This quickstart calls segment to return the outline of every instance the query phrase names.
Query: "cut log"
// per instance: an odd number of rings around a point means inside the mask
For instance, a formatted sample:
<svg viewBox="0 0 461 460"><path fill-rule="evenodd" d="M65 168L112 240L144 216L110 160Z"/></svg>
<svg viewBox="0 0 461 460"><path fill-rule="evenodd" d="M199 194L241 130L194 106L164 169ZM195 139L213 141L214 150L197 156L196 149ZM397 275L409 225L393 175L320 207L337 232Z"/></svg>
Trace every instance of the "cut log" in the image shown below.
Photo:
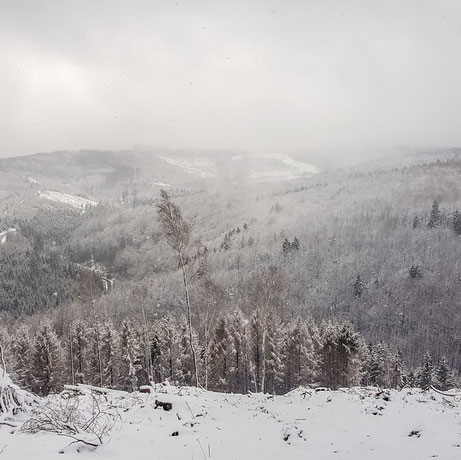
<svg viewBox="0 0 461 460"><path fill-rule="evenodd" d="M164 402L157 400L155 400L155 409L159 408L157 407L162 407L164 411L170 411L172 408L172 403L168 402Z"/></svg>

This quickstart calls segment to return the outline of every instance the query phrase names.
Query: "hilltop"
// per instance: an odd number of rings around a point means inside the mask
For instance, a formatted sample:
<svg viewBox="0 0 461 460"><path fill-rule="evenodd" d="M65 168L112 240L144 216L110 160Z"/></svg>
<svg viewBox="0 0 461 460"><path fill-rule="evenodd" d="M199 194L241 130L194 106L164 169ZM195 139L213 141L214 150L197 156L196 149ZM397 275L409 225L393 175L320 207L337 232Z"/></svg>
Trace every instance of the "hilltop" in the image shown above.
<svg viewBox="0 0 461 460"><path fill-rule="evenodd" d="M459 432L459 400L454 396L444 396L432 391L425 392L415 389L406 389L399 392L366 388L354 388L336 391L299 388L283 396L274 396L267 394L251 394L245 395L215 393L188 387L180 388L155 384L151 389L152 393L127 393L104 390L105 395L83 386L67 390L62 394L48 397L32 413L32 422L25 417L0 428L0 444L3 454L13 460L33 457L37 459L80 458L81 454L93 451L94 458L124 459L135 454L137 459L217 458L222 460L267 458L364 460L369 459L438 458L449 460L459 458L461 440ZM88 427L75 434L72 427L94 419L98 422L86 423ZM171 409L166 411L156 405L156 400L171 404ZM67 417L68 427L58 424L61 417ZM94 411L94 402L97 401L100 414ZM31 431L37 434L27 434L22 431ZM46 420L42 414L52 415Z"/></svg>

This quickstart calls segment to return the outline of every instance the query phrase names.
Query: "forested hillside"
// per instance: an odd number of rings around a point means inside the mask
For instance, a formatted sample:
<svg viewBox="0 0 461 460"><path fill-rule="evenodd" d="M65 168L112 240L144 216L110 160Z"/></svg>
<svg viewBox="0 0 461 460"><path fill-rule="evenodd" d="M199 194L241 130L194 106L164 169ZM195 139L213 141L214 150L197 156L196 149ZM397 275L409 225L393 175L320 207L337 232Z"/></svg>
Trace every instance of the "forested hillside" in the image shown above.
<svg viewBox="0 0 461 460"><path fill-rule="evenodd" d="M266 180L275 174L257 158L250 158L243 174L245 158L228 156L220 163L169 154L168 161L160 162L160 153L150 162L147 154L101 152L89 165L84 154L48 154L1 161L0 231L16 228L0 247L0 307L4 321L3 348L22 385L43 394L63 382L76 381L130 389L151 376L158 381L167 378L181 384L193 383L194 371L190 349L181 266L159 223L157 208L161 188L165 189L191 228L185 264L191 266L189 287L192 327L201 385L224 391L262 390L281 393L302 384L315 383L335 387L360 383L399 387L408 384L448 386L461 373L461 284L460 257L461 161L456 150L423 157L428 163L413 162L402 168L368 164L342 170L325 171L315 174L295 161L294 167L284 158L277 164L289 164L283 174L296 174L288 180ZM83 209L42 197L44 189L81 196L96 203ZM53 370L43 374L43 359L54 362ZM34 369L30 375L22 375L23 368ZM11 360L20 353L24 362Z"/></svg>

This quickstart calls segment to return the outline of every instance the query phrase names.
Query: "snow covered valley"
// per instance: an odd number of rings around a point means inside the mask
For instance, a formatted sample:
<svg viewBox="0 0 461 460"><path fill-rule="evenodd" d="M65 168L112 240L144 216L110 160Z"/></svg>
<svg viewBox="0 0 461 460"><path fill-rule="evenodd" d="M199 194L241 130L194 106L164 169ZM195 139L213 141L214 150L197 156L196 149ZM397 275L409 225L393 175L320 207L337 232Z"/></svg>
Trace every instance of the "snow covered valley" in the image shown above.
<svg viewBox="0 0 461 460"><path fill-rule="evenodd" d="M33 459L81 458L82 454L89 458L114 459L218 459L223 460L246 459L324 459L353 460L372 459L376 460L403 459L410 460L436 458L447 460L461 458L461 431L460 398L453 393L449 396L430 391L424 392L418 389L405 389L401 391L355 388L336 391L318 391L300 388L280 397L263 394L238 395L209 392L188 387L180 388L167 385L155 385L149 393L127 393L109 390L104 394L95 393L87 387L72 387L60 395L48 397L31 413L3 420L0 430L0 457L12 460ZM165 409L155 401L167 404Z"/></svg>

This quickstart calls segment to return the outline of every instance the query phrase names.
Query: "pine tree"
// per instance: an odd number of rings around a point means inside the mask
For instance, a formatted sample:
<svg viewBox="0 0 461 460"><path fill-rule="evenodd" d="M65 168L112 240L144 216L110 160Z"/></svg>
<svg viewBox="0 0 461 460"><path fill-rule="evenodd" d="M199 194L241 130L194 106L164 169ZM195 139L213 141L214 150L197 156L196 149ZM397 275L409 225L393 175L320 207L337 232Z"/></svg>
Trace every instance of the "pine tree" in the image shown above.
<svg viewBox="0 0 461 460"><path fill-rule="evenodd" d="M228 320L229 338L230 353L229 351L229 388L231 392L238 393L246 393L249 388L248 384L249 380L248 345L248 335L247 322L241 310L237 309L232 312Z"/></svg>
<svg viewBox="0 0 461 460"><path fill-rule="evenodd" d="M360 275L359 273L354 283L353 284L353 292L354 296L358 299L362 298L365 293L367 288Z"/></svg>
<svg viewBox="0 0 461 460"><path fill-rule="evenodd" d="M210 347L210 369L211 373L210 378L210 388L215 391L228 391L229 387L230 360L231 348L227 318L224 317L219 320L214 332Z"/></svg>
<svg viewBox="0 0 461 460"><path fill-rule="evenodd" d="M178 329L179 335L179 347L176 362L176 369L175 380L178 385L182 385L191 386L194 382L194 363L191 351L190 338L187 325L185 322L181 322ZM194 343L194 348L197 349L196 338L194 331L192 331L192 335ZM198 368L196 372L199 372Z"/></svg>
<svg viewBox="0 0 461 460"><path fill-rule="evenodd" d="M410 371L406 376L405 378L404 385L409 387L412 388L416 387L417 383L417 377L413 371Z"/></svg>
<svg viewBox="0 0 461 460"><path fill-rule="evenodd" d="M429 389L434 383L434 369L432 356L428 353L426 353L423 359L423 362L421 367L419 370L417 377L417 383L421 389Z"/></svg>
<svg viewBox="0 0 461 460"><path fill-rule="evenodd" d="M221 245L221 250L227 251L230 250L232 241L230 236L226 232L226 234Z"/></svg>
<svg viewBox="0 0 461 460"><path fill-rule="evenodd" d="M352 386L360 383L363 363L363 340L359 334L354 331L350 323L336 324L330 322L323 325L321 335L322 335L321 362L321 378L324 384L329 387L335 389L342 386Z"/></svg>
<svg viewBox="0 0 461 460"><path fill-rule="evenodd" d="M137 356L138 344L136 343L135 334L132 324L129 320L123 320L120 327L120 341L119 345L120 347L119 354L120 358L119 386L126 391L134 391L137 387L136 371L134 364Z"/></svg>
<svg viewBox="0 0 461 460"><path fill-rule="evenodd" d="M87 339L88 343L87 346L88 351L87 358L87 362L86 381L95 386L104 386L103 375L103 362L101 352L101 325L98 320L97 322L92 324L92 327L89 327L87 333Z"/></svg>
<svg viewBox="0 0 461 460"><path fill-rule="evenodd" d="M118 335L111 322L107 321L102 326L100 335L101 345L100 349L103 366L103 383L105 387L115 388L118 376L117 361Z"/></svg>
<svg viewBox="0 0 461 460"><path fill-rule="evenodd" d="M267 318L267 336L265 346L265 352L266 360L264 372L264 386L263 391L275 394L281 393L283 389L284 369L282 356L283 348L283 329L279 318L272 311Z"/></svg>
<svg viewBox="0 0 461 460"><path fill-rule="evenodd" d="M448 363L445 357L443 355L439 360L437 366L435 370L435 378L436 382L435 382L440 390L445 391L453 387L454 386L453 379Z"/></svg>
<svg viewBox="0 0 461 460"><path fill-rule="evenodd" d="M71 367L73 370L73 384L78 383L86 383L86 377L87 356L88 338L88 333L86 324L81 320L76 320L71 323L69 336L69 346L71 362Z"/></svg>
<svg viewBox="0 0 461 460"><path fill-rule="evenodd" d="M314 382L317 374L319 364L317 355L318 337L318 332L315 326L298 317L288 325L285 331L284 350L283 354L285 381L285 390L289 391L302 385L306 385Z"/></svg>
<svg viewBox="0 0 461 460"><path fill-rule="evenodd" d="M152 336L151 347L151 356L153 369L154 381L160 382L166 380L174 382L177 375L177 358L179 351L179 345L180 335L177 328L175 319L168 315L155 324Z"/></svg>
<svg viewBox="0 0 461 460"><path fill-rule="evenodd" d="M368 354L364 372L363 382L367 385L389 388L391 386L390 371L391 360L389 348L382 343L379 343L375 345L370 344L368 348Z"/></svg>
<svg viewBox="0 0 461 460"><path fill-rule="evenodd" d="M266 326L263 313L259 307L258 309L254 310L249 321L249 352L252 377L255 392L264 392L263 384L265 368L265 354Z"/></svg>
<svg viewBox="0 0 461 460"><path fill-rule="evenodd" d="M11 348L15 358L13 368L13 374L14 380L22 389L30 390L32 386L32 382L30 372L33 354L32 341L28 326L22 324L16 331L12 338Z"/></svg>
<svg viewBox="0 0 461 460"><path fill-rule="evenodd" d="M62 369L62 360L61 345L52 327L50 321L44 320L39 325L34 337L31 370L33 378L32 391L40 395L46 395L59 389L61 385Z"/></svg>
<svg viewBox="0 0 461 460"><path fill-rule="evenodd" d="M409 270L409 277L414 280L421 279L423 278L423 275L421 270L419 267L419 266L412 265Z"/></svg>
<svg viewBox="0 0 461 460"><path fill-rule="evenodd" d="M413 220L412 226L413 230L420 228L421 224L421 219L416 215Z"/></svg>
<svg viewBox="0 0 461 460"><path fill-rule="evenodd" d="M391 378L391 388L401 389L405 384L407 380L407 370L403 362L403 357L401 351L398 349L394 356L392 361Z"/></svg>
<svg viewBox="0 0 461 460"><path fill-rule="evenodd" d="M0 368L4 368L5 371L8 372L14 368L14 356L11 347L12 343L12 338L8 331L5 327L0 326Z"/></svg>
<svg viewBox="0 0 461 460"><path fill-rule="evenodd" d="M453 216L453 228L454 232L458 235L461 235L461 213L457 210L456 210Z"/></svg>
<svg viewBox="0 0 461 460"><path fill-rule="evenodd" d="M291 248L291 244L287 238L286 237L282 245L282 251L284 255L286 255L290 252Z"/></svg>
<svg viewBox="0 0 461 460"><path fill-rule="evenodd" d="M152 377L153 381L159 383L168 378L166 375L167 373L162 365L162 361L163 355L161 354L166 352L162 346L161 336L162 332L160 324L159 326L160 320L153 325L151 334L150 339L150 354L152 366Z"/></svg>
<svg viewBox="0 0 461 460"><path fill-rule="evenodd" d="M436 228L439 226L441 219L441 215L439 207L439 203L435 199L432 206L432 207L428 224L428 227L432 228Z"/></svg>

